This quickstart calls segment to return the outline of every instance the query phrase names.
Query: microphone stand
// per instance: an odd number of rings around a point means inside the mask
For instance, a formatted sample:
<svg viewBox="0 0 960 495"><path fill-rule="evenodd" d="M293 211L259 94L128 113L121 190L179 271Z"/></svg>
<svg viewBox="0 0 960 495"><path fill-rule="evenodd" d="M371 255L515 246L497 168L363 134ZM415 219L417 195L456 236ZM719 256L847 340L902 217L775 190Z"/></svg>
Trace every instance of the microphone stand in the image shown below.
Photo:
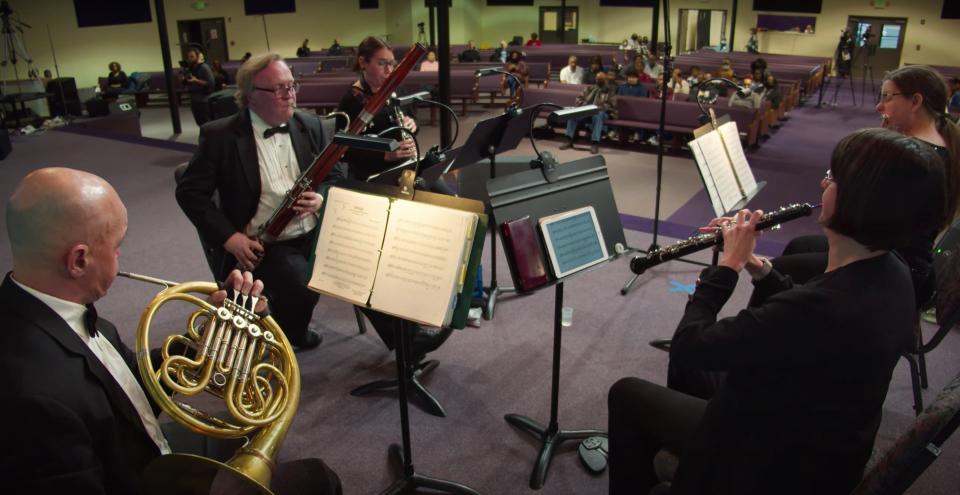
<svg viewBox="0 0 960 495"><path fill-rule="evenodd" d="M665 121L667 101L668 77L672 74L671 37L669 15L669 0L663 0L664 32L665 36L663 46L663 81L660 89L661 93L660 97L661 101L658 130L658 139L655 206L652 240L648 251L659 249L658 240L660 217L660 211L662 180L664 147L663 136L665 132ZM627 294L638 277L634 276L624 286L620 292L622 296Z"/></svg>
<svg viewBox="0 0 960 495"><path fill-rule="evenodd" d="M497 300L499 295L516 292L515 287L500 286L497 279L497 257L496 228L490 228L491 270L491 278L489 287L485 288L487 295L487 301L483 311L485 319L489 320L493 319ZM522 82L513 74L498 68L488 68L486 69L479 69L475 72L476 78L494 74L504 74L515 79L518 89L518 96L522 88ZM491 143L488 147L488 157L490 168L490 179L496 178L496 165L495 152L496 146ZM519 115L519 98L515 98L505 112L515 117ZM492 208L489 213L491 218L493 218Z"/></svg>

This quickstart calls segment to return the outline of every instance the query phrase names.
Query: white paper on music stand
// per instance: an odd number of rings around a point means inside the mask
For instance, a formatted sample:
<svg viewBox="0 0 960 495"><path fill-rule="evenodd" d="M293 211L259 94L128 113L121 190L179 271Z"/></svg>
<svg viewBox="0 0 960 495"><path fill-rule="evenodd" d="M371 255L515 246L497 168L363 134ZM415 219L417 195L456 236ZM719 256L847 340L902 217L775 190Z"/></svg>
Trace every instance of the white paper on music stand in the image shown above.
<svg viewBox="0 0 960 495"><path fill-rule="evenodd" d="M738 129L735 121L732 120L718 127L717 132L719 132L726 146L736 174L739 179L744 192L748 196L756 189L757 184L742 147Z"/></svg>
<svg viewBox="0 0 960 495"><path fill-rule="evenodd" d="M389 198L338 188L329 188L322 226L315 249L314 268L308 286L327 293L335 294L344 299L359 305L366 305L370 297L370 290L376 274L384 235L384 226L387 220L390 203Z"/></svg>
<svg viewBox="0 0 960 495"><path fill-rule="evenodd" d="M700 147L704 161L709 170L721 203L726 212L745 197L739 187L721 138L717 132L710 132L694 140Z"/></svg>
<svg viewBox="0 0 960 495"><path fill-rule="evenodd" d="M438 327L449 324L463 278L478 219L477 214L469 212L406 200L396 200L392 204L379 268L373 286L370 304L375 309L427 325Z"/></svg>
<svg viewBox="0 0 960 495"><path fill-rule="evenodd" d="M704 157L703 152L698 142L695 140L690 142L690 147L694 155L695 160L709 197L713 209L716 217L721 217L727 212L720 200L719 194L715 185L715 181Z"/></svg>

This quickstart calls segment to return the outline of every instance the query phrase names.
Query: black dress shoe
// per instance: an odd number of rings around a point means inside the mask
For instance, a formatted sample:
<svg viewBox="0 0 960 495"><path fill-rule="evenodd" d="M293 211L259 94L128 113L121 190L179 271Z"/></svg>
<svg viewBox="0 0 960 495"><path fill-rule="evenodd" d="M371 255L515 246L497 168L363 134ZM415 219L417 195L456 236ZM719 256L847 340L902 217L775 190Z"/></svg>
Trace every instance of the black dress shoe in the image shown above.
<svg viewBox="0 0 960 495"><path fill-rule="evenodd" d="M322 335L316 330L312 328L308 328L305 336L302 341L290 342L293 346L300 350L306 350L315 348L320 345L323 339Z"/></svg>
<svg viewBox="0 0 960 495"><path fill-rule="evenodd" d="M417 364L425 358L426 354L435 350L447 340L452 332L452 328L443 328L439 330L432 330L417 326L411 338L412 342L409 354L413 364Z"/></svg>

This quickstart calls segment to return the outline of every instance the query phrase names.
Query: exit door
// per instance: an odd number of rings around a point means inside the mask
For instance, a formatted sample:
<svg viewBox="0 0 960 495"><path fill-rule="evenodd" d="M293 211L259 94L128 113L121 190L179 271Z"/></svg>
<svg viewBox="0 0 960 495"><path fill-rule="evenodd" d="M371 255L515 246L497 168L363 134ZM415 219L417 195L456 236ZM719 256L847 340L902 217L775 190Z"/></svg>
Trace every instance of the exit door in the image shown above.
<svg viewBox="0 0 960 495"><path fill-rule="evenodd" d="M539 26L539 37L543 43L567 43L576 44L578 41L578 26L579 16L578 7L566 7L564 10L565 13L562 24L561 21L560 7L540 7Z"/></svg>
<svg viewBox="0 0 960 495"><path fill-rule="evenodd" d="M886 72L897 69L900 65L901 56L907 18L892 18L849 16L847 27L854 36L855 45L853 69L852 73L853 77L872 77L877 80L881 79Z"/></svg>
<svg viewBox="0 0 960 495"><path fill-rule="evenodd" d="M178 39L183 59L185 59L185 53L190 44L195 43L203 47L206 62L210 64L216 60L223 62L229 60L224 18L211 18L213 19L183 20L178 20Z"/></svg>

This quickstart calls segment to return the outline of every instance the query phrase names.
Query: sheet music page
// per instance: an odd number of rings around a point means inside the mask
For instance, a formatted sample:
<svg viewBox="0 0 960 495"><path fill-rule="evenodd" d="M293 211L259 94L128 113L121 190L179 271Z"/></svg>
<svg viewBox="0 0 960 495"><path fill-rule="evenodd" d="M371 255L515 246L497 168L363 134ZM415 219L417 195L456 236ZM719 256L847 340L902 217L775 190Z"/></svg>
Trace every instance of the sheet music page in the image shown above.
<svg viewBox="0 0 960 495"><path fill-rule="evenodd" d="M374 283L370 303L374 309L437 328L447 324L451 315L476 226L477 214L414 201L397 200L392 203L383 247L381 263Z"/></svg>
<svg viewBox="0 0 960 495"><path fill-rule="evenodd" d="M712 175L701 148L698 142L695 140L690 142L690 148L694 155L695 161L699 171L716 217L723 216L726 210L720 200L719 194L714 183L715 180Z"/></svg>
<svg viewBox="0 0 960 495"><path fill-rule="evenodd" d="M725 211L744 198L738 185L719 134L715 130L696 139L713 179L722 204Z"/></svg>
<svg viewBox="0 0 960 495"><path fill-rule="evenodd" d="M736 173L739 179L745 193L748 195L756 189L757 184L742 147L739 131L737 127L736 122L732 120L720 126L717 130L721 135L726 145Z"/></svg>
<svg viewBox="0 0 960 495"><path fill-rule="evenodd" d="M325 199L326 205L320 231L315 249L315 260L308 287L316 291L336 296L359 305L367 305L377 270L390 204L389 198L339 188L331 187Z"/></svg>

